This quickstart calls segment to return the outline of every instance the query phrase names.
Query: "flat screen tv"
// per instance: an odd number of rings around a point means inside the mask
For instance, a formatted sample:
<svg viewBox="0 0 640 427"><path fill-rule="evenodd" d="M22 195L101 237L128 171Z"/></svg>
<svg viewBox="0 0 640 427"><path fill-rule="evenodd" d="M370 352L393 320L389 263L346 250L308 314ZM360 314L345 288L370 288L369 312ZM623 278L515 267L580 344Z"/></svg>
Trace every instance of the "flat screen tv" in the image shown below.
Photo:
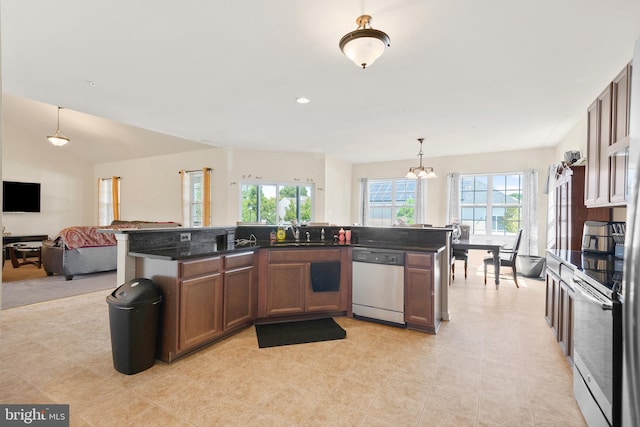
<svg viewBox="0 0 640 427"><path fill-rule="evenodd" d="M41 190L41 184L38 183L7 181L3 181L3 212L40 212Z"/></svg>

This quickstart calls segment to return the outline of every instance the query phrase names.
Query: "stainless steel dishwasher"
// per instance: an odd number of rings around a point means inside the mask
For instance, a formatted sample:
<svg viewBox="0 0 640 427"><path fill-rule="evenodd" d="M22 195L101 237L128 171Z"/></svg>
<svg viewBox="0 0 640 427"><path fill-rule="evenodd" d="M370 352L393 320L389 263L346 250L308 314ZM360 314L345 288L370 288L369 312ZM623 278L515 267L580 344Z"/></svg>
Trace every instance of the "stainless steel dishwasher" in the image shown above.
<svg viewBox="0 0 640 427"><path fill-rule="evenodd" d="M352 309L354 317L378 321L404 327L406 324L404 318L404 251L368 248L354 248L352 254Z"/></svg>

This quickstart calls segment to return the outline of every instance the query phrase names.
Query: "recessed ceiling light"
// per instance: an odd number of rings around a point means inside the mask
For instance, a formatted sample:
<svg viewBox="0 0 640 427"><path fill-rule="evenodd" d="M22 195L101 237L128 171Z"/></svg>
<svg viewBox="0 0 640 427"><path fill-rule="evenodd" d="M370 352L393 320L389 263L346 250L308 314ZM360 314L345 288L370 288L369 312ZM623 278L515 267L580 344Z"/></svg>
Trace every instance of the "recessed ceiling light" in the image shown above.
<svg viewBox="0 0 640 427"><path fill-rule="evenodd" d="M301 104L306 104L310 102L311 101L307 98L303 97L298 97L295 101Z"/></svg>

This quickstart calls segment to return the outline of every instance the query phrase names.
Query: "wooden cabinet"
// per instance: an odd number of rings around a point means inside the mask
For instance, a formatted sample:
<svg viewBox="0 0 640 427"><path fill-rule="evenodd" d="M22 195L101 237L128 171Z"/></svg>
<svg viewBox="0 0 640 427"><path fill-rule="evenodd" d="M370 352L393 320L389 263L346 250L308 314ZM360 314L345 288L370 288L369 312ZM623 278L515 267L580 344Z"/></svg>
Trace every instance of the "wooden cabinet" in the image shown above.
<svg viewBox="0 0 640 427"><path fill-rule="evenodd" d="M221 261L220 257L179 263L181 273L178 279L178 287L180 306L178 317L179 326L178 345L178 352L188 350L210 340L222 332L222 284Z"/></svg>
<svg viewBox="0 0 640 427"><path fill-rule="evenodd" d="M438 273L439 269L434 267L438 261L437 254L431 253L422 253L406 252L405 257L405 320L408 328L423 330L435 334L440 324L440 299L437 285L440 281L438 277Z"/></svg>
<svg viewBox="0 0 640 427"><path fill-rule="evenodd" d="M546 292L545 315L545 319L547 323L552 329L557 330L557 315L556 310L557 306L556 297L558 293L559 281L559 276L555 274L549 266L550 260L548 255L547 258L547 266L545 274L546 280Z"/></svg>
<svg viewBox="0 0 640 427"><path fill-rule="evenodd" d="M628 64L613 81L603 91L587 110L587 173L585 203L588 207L601 206L621 206L626 204L627 173L629 134L630 80L632 65Z"/></svg>
<svg viewBox="0 0 640 427"><path fill-rule="evenodd" d="M574 297L573 282L573 266L549 253L547 255L545 320L553 330L556 339L565 356L572 362L573 358L573 328L574 316L573 301Z"/></svg>
<svg viewBox="0 0 640 427"><path fill-rule="evenodd" d="M585 179L585 167L578 166L570 168L561 168L556 172L554 192L550 214L548 221L548 236L553 236L548 245L549 249L574 250L581 250L582 244L582 234L585 221L611 221L611 209L607 207L587 208L584 203Z"/></svg>
<svg viewBox="0 0 640 427"><path fill-rule="evenodd" d="M242 253L224 256L223 305L223 330L227 330L250 323L254 320L257 312L257 282L255 276L254 261L254 257L253 253Z"/></svg>
<svg viewBox="0 0 640 427"><path fill-rule="evenodd" d="M305 309L305 300L306 290L309 285L309 263L288 263L284 264L274 263L270 263L268 267L266 301L266 316L294 314L304 313Z"/></svg>
<svg viewBox="0 0 640 427"><path fill-rule="evenodd" d="M573 307L574 291L569 283L561 279L558 298L559 323L557 330L557 340L565 356L571 360L573 360L573 330L574 312Z"/></svg>
<svg viewBox="0 0 640 427"><path fill-rule="evenodd" d="M629 151L629 144L630 140L629 135L630 99L631 75L631 64L628 64L619 74L614 80L612 84L612 128L611 143L607 150L610 157L610 202L616 205L624 205L627 200L627 178Z"/></svg>
<svg viewBox="0 0 640 427"><path fill-rule="evenodd" d="M343 248L311 249L271 249L261 250L259 257L258 300L258 318L273 317L298 316L306 317L318 313L350 313L351 303L351 248ZM340 278L338 291L314 292L311 281L311 265L315 262L340 262Z"/></svg>
<svg viewBox="0 0 640 427"><path fill-rule="evenodd" d="M257 311L256 289L257 285L254 270L254 252L243 252L237 254L209 257L181 261L136 257L136 275L149 278L161 288L163 296L160 337L157 357L166 362L170 362L186 354L211 343L241 328L252 324Z"/></svg>

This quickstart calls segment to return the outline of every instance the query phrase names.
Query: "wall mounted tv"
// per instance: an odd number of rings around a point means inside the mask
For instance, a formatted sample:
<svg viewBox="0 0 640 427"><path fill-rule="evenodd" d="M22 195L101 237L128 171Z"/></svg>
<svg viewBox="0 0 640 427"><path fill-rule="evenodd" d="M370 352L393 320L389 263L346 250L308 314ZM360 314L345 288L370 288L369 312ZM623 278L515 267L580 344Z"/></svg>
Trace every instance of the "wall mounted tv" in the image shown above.
<svg viewBox="0 0 640 427"><path fill-rule="evenodd" d="M3 212L40 212L41 190L41 184L39 183L8 181L3 181Z"/></svg>

